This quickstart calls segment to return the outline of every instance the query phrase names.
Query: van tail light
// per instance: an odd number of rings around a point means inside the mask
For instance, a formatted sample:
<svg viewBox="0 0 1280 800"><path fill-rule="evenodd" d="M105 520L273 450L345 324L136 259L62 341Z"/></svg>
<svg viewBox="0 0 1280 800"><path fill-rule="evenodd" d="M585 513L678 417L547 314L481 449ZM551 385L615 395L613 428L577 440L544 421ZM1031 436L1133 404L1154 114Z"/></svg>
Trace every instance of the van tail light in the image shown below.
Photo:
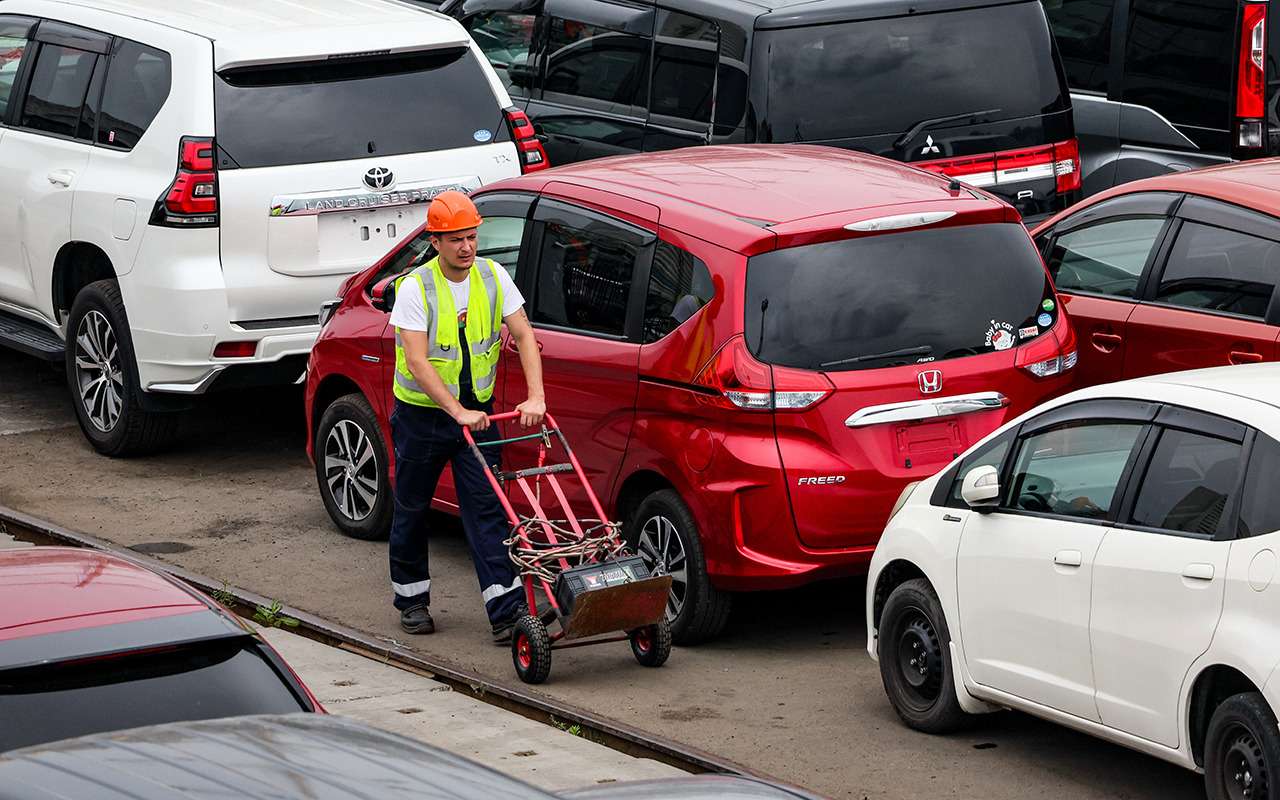
<svg viewBox="0 0 1280 800"><path fill-rule="evenodd" d="M214 140L210 138L183 136L180 141L178 164L175 177L165 192L157 201L150 220L150 224L168 227L212 227L218 225L217 177L214 154Z"/></svg>
<svg viewBox="0 0 1280 800"><path fill-rule="evenodd" d="M782 367L771 367L755 360L749 352L742 336L738 335L728 341L702 369L694 380L694 385L710 391L707 396L723 407L752 411L800 411L815 406L834 391L834 387L826 377L820 373Z"/></svg>
<svg viewBox="0 0 1280 800"><path fill-rule="evenodd" d="M1078 141L1073 138L1059 143L981 155L912 163L917 167L965 182L974 187L986 188L1055 177L1056 191L1060 193L1075 191L1081 188L1081 176Z"/></svg>
<svg viewBox="0 0 1280 800"><path fill-rule="evenodd" d="M1073 329L1059 300L1058 319L1047 334L1039 336L1018 349L1015 359L1015 365L1024 369L1036 378L1047 378L1067 372L1075 367L1078 359L1077 340Z"/></svg>
<svg viewBox="0 0 1280 800"><path fill-rule="evenodd" d="M1265 35L1268 5L1264 2L1247 2L1243 4L1236 98L1237 147L1244 149L1262 148L1264 143L1264 125L1266 90L1265 71Z"/></svg>
<svg viewBox="0 0 1280 800"><path fill-rule="evenodd" d="M536 136L535 128L525 112L513 106L504 110L505 116L519 155L522 174L547 169L550 164L542 144Z"/></svg>

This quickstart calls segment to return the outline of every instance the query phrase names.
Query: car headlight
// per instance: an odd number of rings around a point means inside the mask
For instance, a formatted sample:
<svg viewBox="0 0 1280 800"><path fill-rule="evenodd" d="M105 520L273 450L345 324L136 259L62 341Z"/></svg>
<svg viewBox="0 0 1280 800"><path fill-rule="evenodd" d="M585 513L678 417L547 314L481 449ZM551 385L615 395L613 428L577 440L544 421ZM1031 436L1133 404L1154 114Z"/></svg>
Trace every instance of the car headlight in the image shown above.
<svg viewBox="0 0 1280 800"><path fill-rule="evenodd" d="M893 507L888 519L891 520L906 503L916 488L920 485L921 481L913 481L905 486Z"/></svg>
<svg viewBox="0 0 1280 800"><path fill-rule="evenodd" d="M337 298L326 301L321 304L318 319L321 330L333 316L337 308L341 302L341 298Z"/></svg>

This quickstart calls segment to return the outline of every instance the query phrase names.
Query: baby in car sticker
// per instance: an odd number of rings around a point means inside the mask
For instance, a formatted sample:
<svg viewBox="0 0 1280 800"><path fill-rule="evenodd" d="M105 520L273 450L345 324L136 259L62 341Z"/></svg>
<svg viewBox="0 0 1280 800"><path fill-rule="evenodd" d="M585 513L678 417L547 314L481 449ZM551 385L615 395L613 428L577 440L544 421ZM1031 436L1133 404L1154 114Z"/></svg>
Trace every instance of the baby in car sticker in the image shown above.
<svg viewBox="0 0 1280 800"><path fill-rule="evenodd" d="M1014 332L1014 326L1008 322L991 320L985 335L985 344L997 351L1007 350L1014 346L1016 339Z"/></svg>

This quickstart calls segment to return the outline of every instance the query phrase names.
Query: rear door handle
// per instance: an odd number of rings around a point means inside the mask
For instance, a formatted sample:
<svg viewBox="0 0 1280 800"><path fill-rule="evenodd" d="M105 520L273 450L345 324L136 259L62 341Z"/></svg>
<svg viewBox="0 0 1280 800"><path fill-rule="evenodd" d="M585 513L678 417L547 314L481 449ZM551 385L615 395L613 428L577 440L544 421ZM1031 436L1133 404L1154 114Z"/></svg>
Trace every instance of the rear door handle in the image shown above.
<svg viewBox="0 0 1280 800"><path fill-rule="evenodd" d="M514 338L515 337L511 337L506 340L505 348L508 352L515 353L519 352L518 344ZM543 344L541 341L537 341L537 347L540 352L543 350Z"/></svg>
<svg viewBox="0 0 1280 800"><path fill-rule="evenodd" d="M1235 365L1260 362L1264 360L1263 354L1249 351L1233 351L1229 352L1229 362Z"/></svg>
<svg viewBox="0 0 1280 800"><path fill-rule="evenodd" d="M1077 550L1063 550L1055 554L1054 561L1055 565L1070 567L1080 567L1082 564L1082 553Z"/></svg>
<svg viewBox="0 0 1280 800"><path fill-rule="evenodd" d="M75 177L76 172L66 169L57 169L48 173L47 178L50 183L55 185L59 185L65 188L70 186Z"/></svg>
<svg viewBox="0 0 1280 800"><path fill-rule="evenodd" d="M1092 333L1091 339L1094 347L1101 352L1106 353L1112 353L1123 341L1123 337L1119 335L1099 332Z"/></svg>
<svg viewBox="0 0 1280 800"><path fill-rule="evenodd" d="M1206 563L1194 563L1186 566L1182 573L1183 577L1193 580L1206 581L1212 581L1215 573L1214 565Z"/></svg>

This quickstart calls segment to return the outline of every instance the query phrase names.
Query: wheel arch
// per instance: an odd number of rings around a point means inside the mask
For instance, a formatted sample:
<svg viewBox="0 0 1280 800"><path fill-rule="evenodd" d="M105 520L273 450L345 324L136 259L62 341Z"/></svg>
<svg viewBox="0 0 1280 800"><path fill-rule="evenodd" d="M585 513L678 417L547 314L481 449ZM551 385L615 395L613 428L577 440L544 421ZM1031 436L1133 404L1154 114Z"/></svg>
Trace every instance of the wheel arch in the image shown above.
<svg viewBox="0 0 1280 800"><path fill-rule="evenodd" d="M1200 767L1204 766L1206 739L1210 721L1217 707L1228 698L1236 694L1250 692L1261 693L1261 688L1240 670L1225 664L1213 664L1202 669L1195 679L1189 695L1187 720L1188 730L1188 739L1195 764Z"/></svg>
<svg viewBox="0 0 1280 800"><path fill-rule="evenodd" d="M917 578L924 579L936 592L937 588L922 569L916 563L904 558L898 558L889 562L877 575L873 597L872 619L873 627L878 629L886 602L890 594L901 584Z"/></svg>
<svg viewBox="0 0 1280 800"><path fill-rule="evenodd" d="M326 409L340 398L350 394L360 394L375 410L376 417L376 407L360 387L356 381L345 375L339 374L330 374L321 381L313 394L311 404L312 410L311 429L310 433L313 439L318 432L322 417Z"/></svg>
<svg viewBox="0 0 1280 800"><path fill-rule="evenodd" d="M51 288L51 299L56 321L61 322L67 318L77 295L85 286L100 280L115 280L118 276L108 255L96 245L81 241L65 243L59 250L54 260Z"/></svg>

